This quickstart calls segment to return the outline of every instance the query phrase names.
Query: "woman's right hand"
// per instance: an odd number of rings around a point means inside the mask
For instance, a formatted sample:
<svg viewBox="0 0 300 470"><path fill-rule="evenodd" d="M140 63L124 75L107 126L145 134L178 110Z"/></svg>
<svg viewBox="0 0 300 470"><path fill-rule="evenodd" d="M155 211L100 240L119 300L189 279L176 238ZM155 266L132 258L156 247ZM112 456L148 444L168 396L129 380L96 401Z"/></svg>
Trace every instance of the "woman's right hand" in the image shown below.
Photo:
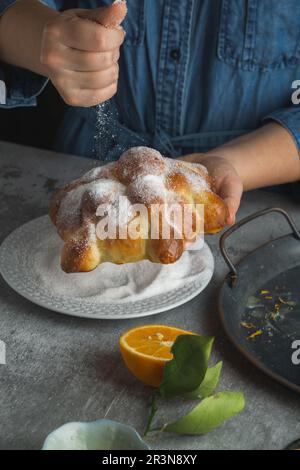
<svg viewBox="0 0 300 470"><path fill-rule="evenodd" d="M41 62L54 86L68 105L84 107L89 107L103 102L111 98L116 93L118 80L119 70L118 62L120 54L120 48L126 35L120 25L127 13L126 2L122 1L108 7L89 10L79 9L70 10L59 13L47 23L43 30L41 52Z"/></svg>

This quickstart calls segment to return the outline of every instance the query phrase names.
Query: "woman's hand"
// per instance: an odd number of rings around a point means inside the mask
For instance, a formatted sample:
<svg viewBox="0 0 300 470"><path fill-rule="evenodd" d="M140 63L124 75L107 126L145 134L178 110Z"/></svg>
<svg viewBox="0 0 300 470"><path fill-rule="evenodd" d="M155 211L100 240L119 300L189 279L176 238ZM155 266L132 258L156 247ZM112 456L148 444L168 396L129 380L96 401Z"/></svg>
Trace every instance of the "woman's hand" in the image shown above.
<svg viewBox="0 0 300 470"><path fill-rule="evenodd" d="M236 214L239 208L243 191L243 184L241 179L235 169L227 159L217 156L202 154L193 154L180 158L195 163L199 163L205 166L208 170L210 175L214 181L216 191L220 197L224 200L228 208L228 213L227 224L230 225L235 224Z"/></svg>
<svg viewBox="0 0 300 470"><path fill-rule="evenodd" d="M74 9L59 14L49 21L43 29L41 51L41 63L46 68L46 73L64 100L68 105L87 107L99 104L109 99L116 93L119 71L118 62L120 54L120 47L124 40L125 33L119 26L126 15L126 2L121 2L106 8L99 8L92 10Z"/></svg>
<svg viewBox="0 0 300 470"><path fill-rule="evenodd" d="M217 192L226 201L229 211L228 224L233 224L239 207L243 191L247 191L300 180L300 173L299 152L295 141L290 132L278 123L271 122L256 130L239 137L205 154L193 154L182 158L190 161L200 163L207 167L210 175L214 178Z"/></svg>

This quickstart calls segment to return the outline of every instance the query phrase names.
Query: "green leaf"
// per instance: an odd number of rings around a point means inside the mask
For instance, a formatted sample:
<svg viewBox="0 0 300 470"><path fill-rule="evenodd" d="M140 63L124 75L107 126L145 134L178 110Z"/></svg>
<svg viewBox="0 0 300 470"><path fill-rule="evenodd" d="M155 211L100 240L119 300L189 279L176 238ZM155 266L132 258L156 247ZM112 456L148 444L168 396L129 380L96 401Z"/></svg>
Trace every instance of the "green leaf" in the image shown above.
<svg viewBox="0 0 300 470"><path fill-rule="evenodd" d="M146 437L149 432L151 432L151 426L156 414L158 410L157 403L158 392L157 390L153 393L151 401L151 406L148 420L146 428L144 433L144 437Z"/></svg>
<svg viewBox="0 0 300 470"><path fill-rule="evenodd" d="M215 366L208 369L206 373L203 381L199 387L194 391L187 394L186 395L187 398L205 398L211 396L214 392L217 387L219 382L223 364L222 362L218 362Z"/></svg>
<svg viewBox="0 0 300 470"><path fill-rule="evenodd" d="M171 361L167 362L164 368L164 372L162 382L159 390L162 397L182 395L193 391L199 387L205 376L207 369L214 338L194 335L180 335L177 338L171 350L174 357Z"/></svg>
<svg viewBox="0 0 300 470"><path fill-rule="evenodd" d="M199 403L194 409L181 419L173 423L167 425L163 428L163 432L167 432L190 435L203 435L208 433L218 427L223 423L243 410L245 405L244 395L242 393L232 392L221 392L211 397L206 398Z"/></svg>

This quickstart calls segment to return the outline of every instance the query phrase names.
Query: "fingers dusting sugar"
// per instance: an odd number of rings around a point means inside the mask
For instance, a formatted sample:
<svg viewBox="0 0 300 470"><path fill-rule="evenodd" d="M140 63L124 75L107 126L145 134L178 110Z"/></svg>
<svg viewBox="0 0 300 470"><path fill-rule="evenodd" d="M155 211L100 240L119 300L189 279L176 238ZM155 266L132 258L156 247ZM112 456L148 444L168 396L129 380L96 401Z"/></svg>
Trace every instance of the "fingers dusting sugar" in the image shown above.
<svg viewBox="0 0 300 470"><path fill-rule="evenodd" d="M102 17L101 23L104 27L109 28L120 28L120 25L124 19L127 13L127 6L126 1L120 0L116 0L111 6L106 9L106 15Z"/></svg>

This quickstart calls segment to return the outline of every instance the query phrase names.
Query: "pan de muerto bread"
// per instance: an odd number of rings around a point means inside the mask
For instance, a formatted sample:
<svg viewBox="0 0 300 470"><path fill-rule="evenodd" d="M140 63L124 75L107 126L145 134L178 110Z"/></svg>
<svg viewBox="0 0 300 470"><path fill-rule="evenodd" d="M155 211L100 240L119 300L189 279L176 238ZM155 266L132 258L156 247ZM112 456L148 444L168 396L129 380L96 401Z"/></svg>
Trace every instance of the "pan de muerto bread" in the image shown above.
<svg viewBox="0 0 300 470"><path fill-rule="evenodd" d="M110 262L119 264L135 262L146 259L153 262L166 264L173 263L179 259L186 248L202 233L216 233L224 228L227 212L226 206L222 199L213 192L213 185L206 168L200 165L162 157L158 151L144 147L137 147L129 150L122 155L119 161L96 168L57 191L50 204L50 216L60 236L65 243L61 255L61 267L67 273L93 271L101 262Z"/></svg>

